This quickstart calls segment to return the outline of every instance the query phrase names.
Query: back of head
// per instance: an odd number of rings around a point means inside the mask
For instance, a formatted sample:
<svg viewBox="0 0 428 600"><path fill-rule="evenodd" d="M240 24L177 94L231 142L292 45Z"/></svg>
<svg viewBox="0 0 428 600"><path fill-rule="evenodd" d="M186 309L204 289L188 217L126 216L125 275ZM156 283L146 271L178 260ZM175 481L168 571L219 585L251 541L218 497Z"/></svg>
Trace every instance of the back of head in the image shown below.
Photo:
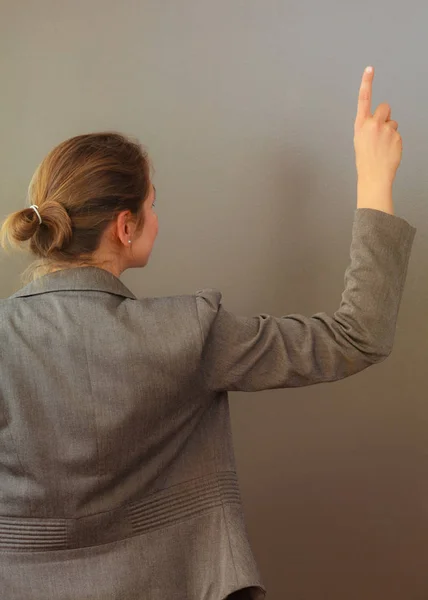
<svg viewBox="0 0 428 600"><path fill-rule="evenodd" d="M139 144L117 133L93 133L74 137L65 141L53 149L45 158L36 170L29 187L29 206L8 216L2 226L0 235L3 246L28 242L30 250L47 268L59 265L90 264L92 255L98 248L104 231L120 212L128 210L142 224L142 207L150 189L150 167L148 157Z"/></svg>

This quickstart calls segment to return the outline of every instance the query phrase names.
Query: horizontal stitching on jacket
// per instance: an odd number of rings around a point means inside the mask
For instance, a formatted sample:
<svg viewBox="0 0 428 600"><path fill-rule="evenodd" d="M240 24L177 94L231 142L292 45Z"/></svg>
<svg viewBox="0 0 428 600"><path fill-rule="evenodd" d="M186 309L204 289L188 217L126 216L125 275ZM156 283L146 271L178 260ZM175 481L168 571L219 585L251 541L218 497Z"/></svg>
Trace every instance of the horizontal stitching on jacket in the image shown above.
<svg viewBox="0 0 428 600"><path fill-rule="evenodd" d="M165 527L200 516L222 505L240 505L241 501L236 473L227 471L183 482L151 494L140 500L109 511L78 518L63 518L65 519L14 517L0 516L0 550L40 552L46 550L63 550L101 545L135 536Z"/></svg>

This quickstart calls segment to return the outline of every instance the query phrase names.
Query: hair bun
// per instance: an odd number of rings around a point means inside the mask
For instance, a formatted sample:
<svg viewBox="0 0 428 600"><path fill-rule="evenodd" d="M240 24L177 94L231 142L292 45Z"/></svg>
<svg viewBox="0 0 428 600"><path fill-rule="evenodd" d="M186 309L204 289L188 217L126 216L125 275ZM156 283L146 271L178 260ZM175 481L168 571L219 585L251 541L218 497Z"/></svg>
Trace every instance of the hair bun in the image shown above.
<svg viewBox="0 0 428 600"><path fill-rule="evenodd" d="M1 232L1 241L3 246L19 244L30 240L31 249L37 251L38 255L47 258L51 253L63 251L72 238L72 225L71 220L65 208L55 200L46 200L41 205L33 205L13 213L4 221Z"/></svg>
<svg viewBox="0 0 428 600"><path fill-rule="evenodd" d="M42 256L47 257L54 252L62 252L71 240L72 236L72 223L69 215L65 208L60 203L55 200L46 200L38 209L42 221L39 225L38 217L34 210L34 215L39 226L33 236L35 245Z"/></svg>
<svg viewBox="0 0 428 600"><path fill-rule="evenodd" d="M40 227L40 221L36 213L33 208L27 207L9 215L4 222L1 229L1 240L2 246L11 245L16 245L29 240L33 237Z"/></svg>

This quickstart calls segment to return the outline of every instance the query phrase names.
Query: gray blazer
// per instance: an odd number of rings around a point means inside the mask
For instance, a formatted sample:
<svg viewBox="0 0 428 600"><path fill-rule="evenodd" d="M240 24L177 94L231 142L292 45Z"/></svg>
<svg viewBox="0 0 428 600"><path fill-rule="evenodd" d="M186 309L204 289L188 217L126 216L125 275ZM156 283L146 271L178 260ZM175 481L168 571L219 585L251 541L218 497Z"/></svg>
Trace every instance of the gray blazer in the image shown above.
<svg viewBox="0 0 428 600"><path fill-rule="evenodd" d="M309 385L342 379L386 358L391 351L414 230L402 220L373 210L358 210L355 219L350 264L341 306L334 316L239 317L227 312L217 291L203 291L193 296L137 299L115 276L98 268L75 268L54 273L35 281L0 304L0 596L6 600L220 600L239 589L253 586L262 599L264 591L247 538L242 512L231 437L227 391L236 390L251 391Z"/></svg>

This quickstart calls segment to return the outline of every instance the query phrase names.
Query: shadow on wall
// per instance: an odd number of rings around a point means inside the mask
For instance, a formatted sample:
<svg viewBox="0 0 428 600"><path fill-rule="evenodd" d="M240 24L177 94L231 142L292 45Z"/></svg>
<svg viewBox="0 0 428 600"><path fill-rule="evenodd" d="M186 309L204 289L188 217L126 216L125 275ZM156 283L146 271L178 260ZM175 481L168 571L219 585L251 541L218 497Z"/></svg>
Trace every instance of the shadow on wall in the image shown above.
<svg viewBox="0 0 428 600"><path fill-rule="evenodd" d="M320 158L295 146L277 150L273 153L264 153L263 159L258 161L258 168L265 173L264 188L264 205L269 214L266 222L269 229L263 240L267 245L258 264L251 291L247 296L245 311L249 313L267 312L279 316L291 313L311 314L320 311L333 311L338 307L343 286L343 275L349 260L349 248L355 204L355 193L352 187L353 198L343 209L346 215L337 215L331 189L335 190L335 182L330 180ZM337 221L344 221L348 226L339 228ZM343 193L336 184L336 194L342 197Z"/></svg>

